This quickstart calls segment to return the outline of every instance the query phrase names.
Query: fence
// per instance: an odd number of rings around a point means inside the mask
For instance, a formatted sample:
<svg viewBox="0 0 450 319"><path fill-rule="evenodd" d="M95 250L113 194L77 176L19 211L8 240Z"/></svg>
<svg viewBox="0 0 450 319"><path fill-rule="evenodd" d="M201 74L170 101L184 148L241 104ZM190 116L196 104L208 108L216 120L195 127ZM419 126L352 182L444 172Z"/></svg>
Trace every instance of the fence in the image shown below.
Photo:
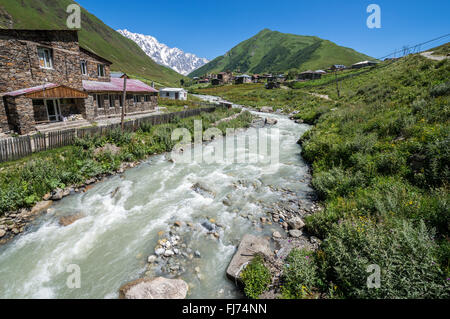
<svg viewBox="0 0 450 319"><path fill-rule="evenodd" d="M105 135L115 129L121 128L121 123L104 126L92 127L79 129L75 129L55 131L44 134L38 133L34 135L17 137L0 140L0 162L3 162L20 159L33 153L71 145L74 143L76 137L81 138L88 136L99 135ZM149 116L135 119L124 122L124 130L133 132L138 130L144 123L154 125L165 124L169 123L176 118L185 118L199 115L203 112L214 112L219 106L210 107L186 110L179 112L156 115Z"/></svg>

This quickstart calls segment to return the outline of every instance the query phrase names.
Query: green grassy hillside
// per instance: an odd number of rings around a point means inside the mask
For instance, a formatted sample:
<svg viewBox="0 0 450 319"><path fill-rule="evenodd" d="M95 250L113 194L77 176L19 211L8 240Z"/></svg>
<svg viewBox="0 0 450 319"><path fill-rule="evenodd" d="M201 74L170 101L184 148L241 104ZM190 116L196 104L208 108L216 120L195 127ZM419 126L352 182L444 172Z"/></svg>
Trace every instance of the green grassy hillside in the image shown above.
<svg viewBox="0 0 450 319"><path fill-rule="evenodd" d="M357 62L371 58L352 49L339 46L329 41L311 36L302 36L291 34L286 34L265 29L253 37L241 43L228 52L223 56L219 57L190 74L191 77L198 76L212 72L219 72L227 70L253 73L276 72L285 72L292 69L300 70L304 71L308 69L318 69L328 67L333 64L341 64L350 65Z"/></svg>
<svg viewBox="0 0 450 319"><path fill-rule="evenodd" d="M337 96L335 83L324 83L320 80L310 81L308 86L290 90L267 90L256 84L229 86L198 90L202 94L220 95L241 105L260 106L271 105L289 112L298 110L296 117L315 126L301 138L303 157L313 166L313 184L325 209L306 218L306 231L322 239L323 243L317 252L294 252L287 261L291 266L284 269L283 296L287 298L313 298L318 295L328 298L449 298L450 294L450 134L450 60L434 61L416 54L401 59L395 62L384 62L375 67L342 79L339 84L341 97ZM367 288L367 278L374 270L366 271L370 265L379 265L381 286L375 289ZM319 98L312 94L329 96L330 100Z"/></svg>
<svg viewBox="0 0 450 319"><path fill-rule="evenodd" d="M111 28L106 25L99 19L82 8L82 18L81 29L79 33L80 45L106 58L114 63L112 69L121 71L157 82L163 85L171 85L178 84L180 80L183 76L168 68L159 65L150 58L132 41L124 37ZM31 29L66 29L66 20L68 16L66 9L69 4L76 3L71 0L0 0L0 27L6 28Z"/></svg>

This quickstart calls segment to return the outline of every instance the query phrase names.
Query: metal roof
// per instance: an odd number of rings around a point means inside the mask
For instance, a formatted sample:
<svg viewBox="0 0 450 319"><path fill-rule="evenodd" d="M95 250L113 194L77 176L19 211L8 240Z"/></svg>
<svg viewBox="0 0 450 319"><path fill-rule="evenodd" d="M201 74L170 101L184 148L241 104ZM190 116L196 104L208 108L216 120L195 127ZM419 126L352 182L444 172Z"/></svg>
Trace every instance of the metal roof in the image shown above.
<svg viewBox="0 0 450 319"><path fill-rule="evenodd" d="M177 92L186 91L185 89L181 88L162 88L161 87L160 92Z"/></svg>
<svg viewBox="0 0 450 319"><path fill-rule="evenodd" d="M46 84L34 87L26 88L10 92L6 93L5 96L17 96L31 93L41 91L48 89L54 88L60 86L60 85L52 83L48 83Z"/></svg>
<svg viewBox="0 0 450 319"><path fill-rule="evenodd" d="M123 87L124 79L118 78L111 78L111 82L107 82L91 81L83 80L83 87L85 91L92 92L123 92ZM139 80L127 79L126 90L128 92L151 93L155 93L159 91L157 90Z"/></svg>

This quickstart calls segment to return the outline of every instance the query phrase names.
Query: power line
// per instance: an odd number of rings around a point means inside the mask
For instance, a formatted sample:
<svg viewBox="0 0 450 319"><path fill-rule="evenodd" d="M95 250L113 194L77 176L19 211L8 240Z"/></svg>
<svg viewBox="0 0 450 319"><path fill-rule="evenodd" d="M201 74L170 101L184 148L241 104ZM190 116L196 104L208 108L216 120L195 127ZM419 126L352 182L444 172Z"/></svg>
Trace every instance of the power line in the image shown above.
<svg viewBox="0 0 450 319"><path fill-rule="evenodd" d="M394 55L396 57L398 52L399 53L403 53L403 56L407 55L411 53L416 53L420 52L423 47L427 44L446 38L450 36L450 33L433 39L428 41L413 45L409 47L406 46L400 50L393 52L392 53L377 59L378 60L384 60L384 59ZM409 50L413 49L412 50L412 51Z"/></svg>

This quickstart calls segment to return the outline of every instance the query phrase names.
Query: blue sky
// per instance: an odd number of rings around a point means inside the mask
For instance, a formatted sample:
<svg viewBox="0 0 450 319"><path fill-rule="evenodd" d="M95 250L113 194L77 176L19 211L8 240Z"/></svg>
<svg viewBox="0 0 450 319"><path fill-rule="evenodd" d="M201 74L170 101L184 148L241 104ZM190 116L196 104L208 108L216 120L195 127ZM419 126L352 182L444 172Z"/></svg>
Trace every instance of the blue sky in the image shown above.
<svg viewBox="0 0 450 319"><path fill-rule="evenodd" d="M222 55L239 43L253 36L265 28L282 32L303 35L314 35L378 58L406 45L412 45L450 33L450 1L446 0L333 0L309 1L299 0L222 0L192 0L188 1L174 0L153 1L149 0L75 0L81 5L114 29L126 29L130 31L155 36L160 42L209 59ZM369 29L365 23L369 14L365 11L369 4L378 4L381 8L381 29Z"/></svg>

